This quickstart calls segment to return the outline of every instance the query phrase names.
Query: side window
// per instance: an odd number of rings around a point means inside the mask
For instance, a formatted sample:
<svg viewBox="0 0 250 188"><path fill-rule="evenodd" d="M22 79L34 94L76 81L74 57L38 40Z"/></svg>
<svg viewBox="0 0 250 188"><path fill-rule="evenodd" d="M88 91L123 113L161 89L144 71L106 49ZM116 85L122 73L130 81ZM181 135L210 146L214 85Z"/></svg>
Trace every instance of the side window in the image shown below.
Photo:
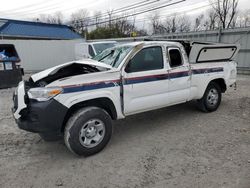
<svg viewBox="0 0 250 188"><path fill-rule="evenodd" d="M182 65L183 64L182 59L181 53L180 53L179 49L173 48L174 49L169 49L170 66L171 67L177 67Z"/></svg>
<svg viewBox="0 0 250 188"><path fill-rule="evenodd" d="M91 45L88 45L88 51L90 56L92 57L96 56L95 55L94 51Z"/></svg>
<svg viewBox="0 0 250 188"><path fill-rule="evenodd" d="M145 48L140 51L131 59L126 68L125 71L129 73L134 72L147 71L151 70L162 69L163 67L163 61L162 48L160 47L147 47L149 48Z"/></svg>

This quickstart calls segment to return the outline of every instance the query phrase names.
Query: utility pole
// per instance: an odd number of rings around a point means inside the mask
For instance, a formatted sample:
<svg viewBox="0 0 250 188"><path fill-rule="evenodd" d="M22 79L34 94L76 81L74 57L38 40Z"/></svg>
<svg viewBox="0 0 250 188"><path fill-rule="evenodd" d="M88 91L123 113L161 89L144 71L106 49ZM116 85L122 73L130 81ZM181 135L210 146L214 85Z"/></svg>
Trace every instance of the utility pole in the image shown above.
<svg viewBox="0 0 250 188"><path fill-rule="evenodd" d="M222 28L220 25L218 32L218 37L217 42L220 43L221 42Z"/></svg>
<svg viewBox="0 0 250 188"><path fill-rule="evenodd" d="M106 13L108 13L109 19L109 28L111 28L111 21L113 10L110 10Z"/></svg>
<svg viewBox="0 0 250 188"><path fill-rule="evenodd" d="M87 40L87 32L88 34L87 26L85 26L85 33L84 31L85 40Z"/></svg>

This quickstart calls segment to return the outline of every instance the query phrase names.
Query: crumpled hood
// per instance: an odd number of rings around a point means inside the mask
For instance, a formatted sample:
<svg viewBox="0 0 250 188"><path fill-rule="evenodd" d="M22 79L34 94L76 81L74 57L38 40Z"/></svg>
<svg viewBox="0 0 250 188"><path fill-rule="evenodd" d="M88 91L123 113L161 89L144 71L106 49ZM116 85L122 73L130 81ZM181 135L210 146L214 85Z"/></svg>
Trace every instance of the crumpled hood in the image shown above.
<svg viewBox="0 0 250 188"><path fill-rule="evenodd" d="M112 66L108 65L104 63L100 62L90 59L83 59L81 60L73 61L61 64L45 70L38 73L32 75L31 77L34 82L35 82L44 78L50 75L52 75L62 68L63 68L70 65L75 63L78 64L82 64L89 65L94 67L101 68L112 69Z"/></svg>

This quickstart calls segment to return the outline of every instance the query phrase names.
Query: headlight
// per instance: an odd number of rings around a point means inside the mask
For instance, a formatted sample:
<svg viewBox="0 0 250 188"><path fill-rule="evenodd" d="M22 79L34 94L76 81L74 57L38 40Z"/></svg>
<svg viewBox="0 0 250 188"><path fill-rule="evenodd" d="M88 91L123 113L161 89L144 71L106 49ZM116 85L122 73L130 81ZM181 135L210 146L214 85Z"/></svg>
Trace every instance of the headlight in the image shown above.
<svg viewBox="0 0 250 188"><path fill-rule="evenodd" d="M47 87L49 88L44 87L40 87L38 88L33 88L28 91L28 95L30 99L34 99L38 101L46 101L52 98L61 93L63 89L59 87Z"/></svg>

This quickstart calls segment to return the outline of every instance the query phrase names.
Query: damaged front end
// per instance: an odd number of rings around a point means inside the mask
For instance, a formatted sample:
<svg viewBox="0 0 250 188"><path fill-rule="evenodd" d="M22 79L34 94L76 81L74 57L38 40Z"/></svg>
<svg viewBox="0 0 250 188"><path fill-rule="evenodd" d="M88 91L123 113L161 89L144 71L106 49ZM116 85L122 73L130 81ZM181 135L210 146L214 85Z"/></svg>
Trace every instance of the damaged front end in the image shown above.
<svg viewBox="0 0 250 188"><path fill-rule="evenodd" d="M63 64L56 66L33 75L28 79L30 80L20 82L14 93L13 97L13 101L14 105L12 109L14 117L20 129L23 129L27 131L34 132L44 135L50 134L55 135L59 135L62 127L64 117L67 112L68 108L53 98L64 90L59 86L51 86L52 82L66 80L72 78L73 76L93 73L105 71L110 70L112 67L103 63L100 63L93 60L84 60L82 61L76 61Z"/></svg>
<svg viewBox="0 0 250 188"><path fill-rule="evenodd" d="M108 70L112 68L111 66L106 64L89 59L85 59L87 60L78 61L74 61L62 64L32 75L29 80L29 84L34 87L43 87L57 80L66 79L73 76L98 72Z"/></svg>

